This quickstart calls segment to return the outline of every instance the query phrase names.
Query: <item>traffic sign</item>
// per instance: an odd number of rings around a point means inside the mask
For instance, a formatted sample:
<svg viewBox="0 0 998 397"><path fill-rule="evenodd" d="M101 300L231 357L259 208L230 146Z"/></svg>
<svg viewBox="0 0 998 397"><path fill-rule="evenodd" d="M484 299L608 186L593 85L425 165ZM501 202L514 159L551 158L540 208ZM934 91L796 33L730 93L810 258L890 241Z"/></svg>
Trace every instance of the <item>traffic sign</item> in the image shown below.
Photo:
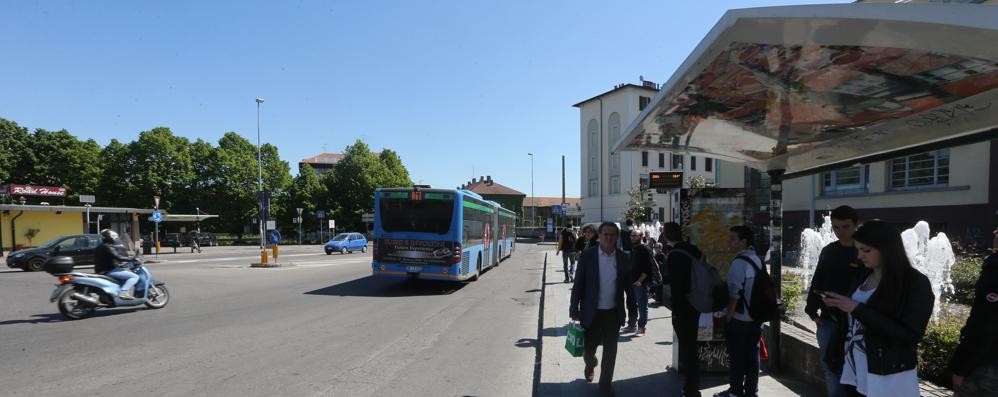
<svg viewBox="0 0 998 397"><path fill-rule="evenodd" d="M93 195L81 195L80 194L79 199L81 203L94 203L95 201L95 196Z"/></svg>
<svg viewBox="0 0 998 397"><path fill-rule="evenodd" d="M335 229L335 220L329 220L329 229Z"/></svg>
<svg viewBox="0 0 998 397"><path fill-rule="evenodd" d="M150 218L151 222L158 223L162 222L164 217L162 212L155 210L152 214Z"/></svg>
<svg viewBox="0 0 998 397"><path fill-rule="evenodd" d="M372 213L366 213L362 214L362 221L367 222L373 222L374 220L374 214Z"/></svg>
<svg viewBox="0 0 998 397"><path fill-rule="evenodd" d="M325 217L325 211L321 210L317 210L316 213L318 219L324 219Z"/></svg>
<svg viewBox="0 0 998 397"><path fill-rule="evenodd" d="M563 208L562 205L552 205L552 215L559 215L564 216Z"/></svg>

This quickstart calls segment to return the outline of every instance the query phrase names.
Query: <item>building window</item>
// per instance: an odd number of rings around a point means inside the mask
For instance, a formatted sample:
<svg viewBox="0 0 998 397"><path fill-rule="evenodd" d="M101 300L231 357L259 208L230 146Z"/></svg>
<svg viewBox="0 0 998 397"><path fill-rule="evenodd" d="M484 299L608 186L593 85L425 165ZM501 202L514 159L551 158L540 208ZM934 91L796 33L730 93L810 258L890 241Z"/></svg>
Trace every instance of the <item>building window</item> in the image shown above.
<svg viewBox="0 0 998 397"><path fill-rule="evenodd" d="M949 148L904 157L891 160L891 173L890 182L891 189L901 190L948 186L949 172Z"/></svg>
<svg viewBox="0 0 998 397"><path fill-rule="evenodd" d="M696 169L696 158L695 156L691 156L690 159L690 169L691 171L695 171Z"/></svg>
<svg viewBox="0 0 998 397"><path fill-rule="evenodd" d="M672 170L683 170L683 156L684 155L672 153Z"/></svg>
<svg viewBox="0 0 998 397"><path fill-rule="evenodd" d="M598 180L600 171L599 166L600 157L598 157L600 152L599 145L599 132L598 134L599 125L598 120L592 119L588 124L587 128L588 142L588 146L589 178L591 180ZM594 193L594 189L590 189L589 194L591 197L599 193L597 192Z"/></svg>
<svg viewBox="0 0 998 397"><path fill-rule="evenodd" d="M822 180L822 195L828 195L858 193L865 193L867 190L869 174L869 166L856 166L847 168L830 171L821 174Z"/></svg>
<svg viewBox="0 0 998 397"><path fill-rule="evenodd" d="M621 155L619 152L612 152L610 155L610 162L609 179L610 183L609 188L609 194L616 194L620 193ZM621 137L621 128L620 115L615 112L608 117L609 141L612 144L617 142Z"/></svg>
<svg viewBox="0 0 998 397"><path fill-rule="evenodd" d="M650 102L651 98L649 97L639 96L639 111L643 111L647 106Z"/></svg>
<svg viewBox="0 0 998 397"><path fill-rule="evenodd" d="M710 158L705 158L704 161L704 167L705 171L710 172L714 171L713 170L713 160Z"/></svg>
<svg viewBox="0 0 998 397"><path fill-rule="evenodd" d="M648 189L649 185L649 174L640 174L639 177L639 188L643 190Z"/></svg>
<svg viewBox="0 0 998 397"><path fill-rule="evenodd" d="M589 196L595 196L599 195L599 189L598 180L592 177L589 181Z"/></svg>
<svg viewBox="0 0 998 397"><path fill-rule="evenodd" d="M661 168L665 168L665 153L658 153L658 167Z"/></svg>
<svg viewBox="0 0 998 397"><path fill-rule="evenodd" d="M641 154L641 166L643 167L647 167L648 165L648 152L646 151L642 151Z"/></svg>

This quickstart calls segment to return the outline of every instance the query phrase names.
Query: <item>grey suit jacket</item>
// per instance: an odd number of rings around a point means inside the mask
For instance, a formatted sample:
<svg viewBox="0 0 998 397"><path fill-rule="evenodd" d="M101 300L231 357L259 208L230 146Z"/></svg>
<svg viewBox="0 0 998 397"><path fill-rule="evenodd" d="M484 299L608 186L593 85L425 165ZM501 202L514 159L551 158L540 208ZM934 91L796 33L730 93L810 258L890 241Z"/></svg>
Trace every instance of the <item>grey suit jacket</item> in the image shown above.
<svg viewBox="0 0 998 397"><path fill-rule="evenodd" d="M598 301L600 293L599 252L600 246L596 246L585 249L580 256L571 295L570 306L570 317L579 319L583 327L589 327L595 319L598 308ZM618 319L618 327L624 325L626 314L624 300L624 294L625 288L629 288L632 280L630 261L628 255L618 248L615 247L617 267L617 287L614 293L615 307Z"/></svg>

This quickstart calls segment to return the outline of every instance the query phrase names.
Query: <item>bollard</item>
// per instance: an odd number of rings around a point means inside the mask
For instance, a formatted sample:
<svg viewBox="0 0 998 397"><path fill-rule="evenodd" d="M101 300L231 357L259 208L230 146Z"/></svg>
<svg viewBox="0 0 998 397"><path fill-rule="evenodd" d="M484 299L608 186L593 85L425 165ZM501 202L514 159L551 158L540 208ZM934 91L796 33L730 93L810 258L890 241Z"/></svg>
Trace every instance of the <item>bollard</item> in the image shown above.
<svg viewBox="0 0 998 397"><path fill-rule="evenodd" d="M261 264L265 264L264 265L268 264L269 260L268 256L268 252L267 250L263 250L262 252L261 250Z"/></svg>
<svg viewBox="0 0 998 397"><path fill-rule="evenodd" d="M275 259L275 263L278 258L279 254L279 250L278 245L274 244L272 248L273 254L273 258Z"/></svg>
<svg viewBox="0 0 998 397"><path fill-rule="evenodd" d="M158 254L160 252L161 248L160 242L158 240L156 243L156 253Z"/></svg>

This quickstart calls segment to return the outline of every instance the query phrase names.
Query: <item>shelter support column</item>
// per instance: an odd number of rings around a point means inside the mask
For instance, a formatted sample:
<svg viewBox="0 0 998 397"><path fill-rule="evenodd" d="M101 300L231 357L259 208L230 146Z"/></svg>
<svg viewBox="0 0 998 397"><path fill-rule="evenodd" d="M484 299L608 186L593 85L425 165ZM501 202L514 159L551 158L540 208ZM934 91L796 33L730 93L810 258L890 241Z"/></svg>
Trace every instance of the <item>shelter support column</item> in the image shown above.
<svg viewBox="0 0 998 397"><path fill-rule="evenodd" d="M785 170L768 170L771 186L770 211L770 274L773 279L778 296L782 296L782 181ZM770 334L767 339L771 368L771 370L780 370L780 359L781 345L780 341L781 321L772 321L770 325Z"/></svg>

